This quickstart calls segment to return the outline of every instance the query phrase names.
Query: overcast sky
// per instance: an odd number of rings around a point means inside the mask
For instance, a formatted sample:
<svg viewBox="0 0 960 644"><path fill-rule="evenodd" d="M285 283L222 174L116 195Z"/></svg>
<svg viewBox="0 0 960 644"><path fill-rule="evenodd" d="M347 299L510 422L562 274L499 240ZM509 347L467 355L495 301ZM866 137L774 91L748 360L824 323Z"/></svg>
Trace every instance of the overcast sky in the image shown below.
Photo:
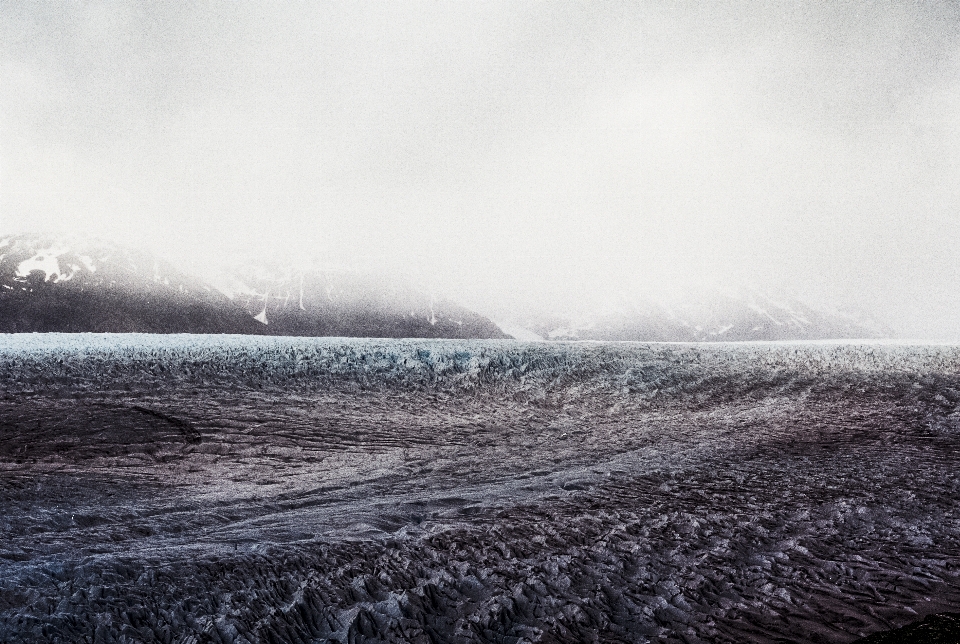
<svg viewBox="0 0 960 644"><path fill-rule="evenodd" d="M705 284L727 288L743 284L872 313L905 336L960 339L960 4L928 2L287 2L160 3L0 0L0 230L84 230L198 262L256 253L403 273L474 306L492 310L521 301L582 302Z"/></svg>

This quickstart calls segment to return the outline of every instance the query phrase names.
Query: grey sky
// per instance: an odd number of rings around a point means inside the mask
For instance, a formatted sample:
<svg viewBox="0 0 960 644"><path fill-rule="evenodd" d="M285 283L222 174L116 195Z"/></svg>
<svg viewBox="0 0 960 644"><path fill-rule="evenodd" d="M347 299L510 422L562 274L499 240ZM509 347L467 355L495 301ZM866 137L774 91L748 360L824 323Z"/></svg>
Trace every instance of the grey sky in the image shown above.
<svg viewBox="0 0 960 644"><path fill-rule="evenodd" d="M960 338L960 11L955 3L324 2L248 3L0 2L0 225L5 230L40 229L90 230L190 261L260 252L406 273L465 302L489 310L527 300L593 302L641 292L684 289L688 283L748 284L825 303L866 309L908 336Z"/></svg>

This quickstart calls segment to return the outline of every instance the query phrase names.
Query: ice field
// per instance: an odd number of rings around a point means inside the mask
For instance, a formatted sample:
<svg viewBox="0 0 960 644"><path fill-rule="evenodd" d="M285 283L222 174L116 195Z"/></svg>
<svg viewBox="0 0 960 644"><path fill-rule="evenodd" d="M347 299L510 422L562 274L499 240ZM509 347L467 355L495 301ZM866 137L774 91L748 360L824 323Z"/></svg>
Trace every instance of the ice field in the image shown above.
<svg viewBox="0 0 960 644"><path fill-rule="evenodd" d="M960 606L960 347L953 345L846 343L667 344L315 339L290 337L25 334L0 336L0 642L847 642Z"/></svg>

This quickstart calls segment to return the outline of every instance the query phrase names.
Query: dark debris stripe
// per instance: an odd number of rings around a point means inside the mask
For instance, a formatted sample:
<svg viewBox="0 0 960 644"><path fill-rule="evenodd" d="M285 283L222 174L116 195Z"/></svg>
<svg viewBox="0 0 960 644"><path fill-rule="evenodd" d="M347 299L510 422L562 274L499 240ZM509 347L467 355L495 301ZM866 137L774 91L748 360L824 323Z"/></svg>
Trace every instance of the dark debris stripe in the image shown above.
<svg viewBox="0 0 960 644"><path fill-rule="evenodd" d="M179 418L161 412L137 405L129 407L135 411L163 420L180 430L188 443L200 443L202 439L200 432L189 422Z"/></svg>

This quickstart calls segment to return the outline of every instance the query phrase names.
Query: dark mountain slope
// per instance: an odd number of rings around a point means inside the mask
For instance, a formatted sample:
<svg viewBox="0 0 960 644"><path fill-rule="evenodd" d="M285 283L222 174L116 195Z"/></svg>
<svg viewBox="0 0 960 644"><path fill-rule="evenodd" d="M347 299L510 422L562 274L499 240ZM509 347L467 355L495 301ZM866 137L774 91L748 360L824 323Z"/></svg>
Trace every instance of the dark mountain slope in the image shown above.
<svg viewBox="0 0 960 644"><path fill-rule="evenodd" d="M260 323L259 333L268 335L445 338L473 339L508 338L491 320L450 301L429 295L402 280L351 272L314 269L298 270L276 266L257 266L237 269L218 282L219 287Z"/></svg>
<svg viewBox="0 0 960 644"><path fill-rule="evenodd" d="M0 332L140 332L163 333L257 333L259 325L216 289L181 271L171 264L148 253L129 249L98 240L56 238L40 235L8 235L0 238Z"/></svg>
<svg viewBox="0 0 960 644"><path fill-rule="evenodd" d="M356 273L314 270L298 272L249 266L224 274L220 289L151 254L98 240L28 234L0 236L0 332L81 332L218 333L309 336L463 338L509 338L491 320L451 302L429 296L400 280L379 278Z"/></svg>

